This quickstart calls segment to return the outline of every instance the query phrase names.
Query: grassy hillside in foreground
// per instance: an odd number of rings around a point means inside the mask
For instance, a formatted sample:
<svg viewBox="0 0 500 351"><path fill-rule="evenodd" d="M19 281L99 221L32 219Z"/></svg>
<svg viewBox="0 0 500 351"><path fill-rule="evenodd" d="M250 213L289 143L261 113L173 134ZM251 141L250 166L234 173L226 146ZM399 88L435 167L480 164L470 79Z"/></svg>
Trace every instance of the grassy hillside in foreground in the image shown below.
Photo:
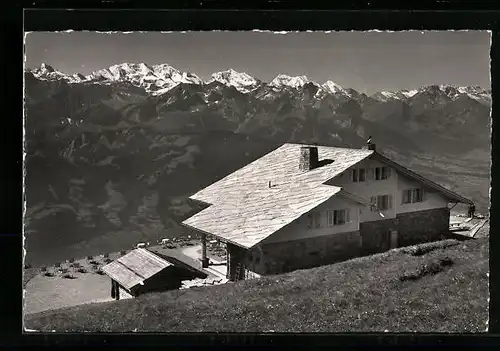
<svg viewBox="0 0 500 351"><path fill-rule="evenodd" d="M431 251L404 248L369 257L360 258L324 267L207 288L197 288L147 295L131 300L94 304L38 313L25 317L25 328L44 331L71 331L120 332L131 331L188 332L230 331L239 332L365 332L369 331L418 332L482 332L486 330L488 315L488 238L462 242L447 241L419 247L435 249Z"/></svg>

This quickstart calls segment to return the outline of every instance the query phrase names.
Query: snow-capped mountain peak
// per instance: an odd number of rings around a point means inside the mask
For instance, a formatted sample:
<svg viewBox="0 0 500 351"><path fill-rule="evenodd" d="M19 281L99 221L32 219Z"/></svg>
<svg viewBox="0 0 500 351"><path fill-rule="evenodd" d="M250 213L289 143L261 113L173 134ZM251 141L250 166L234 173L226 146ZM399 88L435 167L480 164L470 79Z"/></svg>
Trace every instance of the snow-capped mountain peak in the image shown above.
<svg viewBox="0 0 500 351"><path fill-rule="evenodd" d="M408 98L412 97L413 96L418 93L418 90L414 89L412 90L401 90L400 93L404 96Z"/></svg>
<svg viewBox="0 0 500 351"><path fill-rule="evenodd" d="M328 92L333 94L341 92L344 92L344 90L341 86L330 80L327 80L322 86L322 88Z"/></svg>
<svg viewBox="0 0 500 351"><path fill-rule="evenodd" d="M153 66L153 71L157 77L166 80L170 80L176 83L197 84L202 84L203 82L198 76L192 73L188 72L182 72L175 68L167 64L159 64Z"/></svg>
<svg viewBox="0 0 500 351"><path fill-rule="evenodd" d="M450 85L438 85L434 84L434 85L423 86L418 89L393 91L381 91L374 94L371 97L376 100L383 102L391 100L401 100L405 101L421 94L424 94L428 96L433 96L436 98L441 97L441 98L454 100L466 96L482 103L489 103L491 100L491 95L489 91L480 87L468 86L461 87Z"/></svg>
<svg viewBox="0 0 500 351"><path fill-rule="evenodd" d="M56 71L55 70L55 69L51 66L45 63L41 63L40 68L39 68L41 72L51 73Z"/></svg>
<svg viewBox="0 0 500 351"><path fill-rule="evenodd" d="M77 74L69 75L63 73L55 69L51 66L45 63L43 63L37 68L29 70L37 79L49 81L54 81L61 80L65 81L69 83L77 83L86 80L86 77L78 73Z"/></svg>
<svg viewBox="0 0 500 351"><path fill-rule="evenodd" d="M152 68L154 72L158 77L163 78L163 79L176 77L182 75L180 71L173 67L165 63L161 64L153 65Z"/></svg>
<svg viewBox="0 0 500 351"><path fill-rule="evenodd" d="M113 65L108 68L100 70L91 74L88 78L95 79L106 79L112 81L116 81L127 80L130 78L134 79L139 79L139 76L146 76L152 72L150 67L143 63L122 63L120 64Z"/></svg>
<svg viewBox="0 0 500 351"><path fill-rule="evenodd" d="M244 72L238 72L233 69L229 69L229 70L217 72L212 74L210 80L206 83L210 83L216 81L225 85L234 87L238 90L246 93L256 88L259 83L259 81L251 76Z"/></svg>
<svg viewBox="0 0 500 351"><path fill-rule="evenodd" d="M195 74L181 71L165 63L151 66L145 63L128 63L124 62L94 72L86 77L79 73L71 74L66 74L45 63L36 68L26 70L39 80L54 81L65 81L66 83L111 84L118 82L128 83L145 89L149 93L153 95L159 95L167 92L180 84L204 85L204 81ZM468 97L484 104L491 104L491 89L485 89L478 86L457 86L444 84L440 85L434 84L411 90L381 91L371 95L372 99L384 102L398 100L405 101L417 99L421 96L432 96L437 99L454 100ZM276 92L287 88L300 89L305 88L309 83L318 87L315 97L320 99L326 95L341 95L348 98L358 99L360 95L355 90L343 87L330 80L320 85L308 79L306 75L296 76L291 76L284 74L278 74L268 85L271 89L266 89L263 93L272 97ZM233 87L241 92L246 93L254 91L262 85L261 81L244 72L238 72L233 69L213 73L207 84L214 82Z"/></svg>
<svg viewBox="0 0 500 351"><path fill-rule="evenodd" d="M186 72L182 72L175 68L167 64L159 64L151 66L144 63L121 63L93 73L89 76L90 80L107 83L111 83L117 81L126 81L136 86L145 88L146 90L154 95L160 95L170 90L181 83L190 84L202 84L202 80L194 74Z"/></svg>
<svg viewBox="0 0 500 351"><path fill-rule="evenodd" d="M279 74L271 81L269 85L275 87L279 88L285 86L291 87L296 89L297 88L304 86L305 84L309 82L309 80L305 75L299 76L290 76L283 74Z"/></svg>
<svg viewBox="0 0 500 351"><path fill-rule="evenodd" d="M385 91L381 91L371 95L373 99L384 102L391 100L400 100L406 98L406 97L407 96L399 94L402 92Z"/></svg>
<svg viewBox="0 0 500 351"><path fill-rule="evenodd" d="M31 70L34 76L40 79L59 79L63 78L64 74L63 73L56 70L51 66L45 63L42 63L39 67Z"/></svg>

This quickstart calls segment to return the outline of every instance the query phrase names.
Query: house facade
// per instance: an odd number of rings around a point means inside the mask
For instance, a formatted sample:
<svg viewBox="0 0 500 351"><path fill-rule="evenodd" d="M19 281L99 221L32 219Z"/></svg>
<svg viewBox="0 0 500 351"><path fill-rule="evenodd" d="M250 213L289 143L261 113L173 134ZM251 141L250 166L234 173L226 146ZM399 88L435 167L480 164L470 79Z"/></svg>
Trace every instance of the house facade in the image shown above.
<svg viewBox="0 0 500 351"><path fill-rule="evenodd" d="M294 144L286 144L276 150L194 195L191 199L210 205L207 209L184 221L184 225L203 234L211 234L226 242L228 249L228 279L243 276L242 271L247 269L262 275L280 273L329 264L358 256L381 252L397 247L438 240L446 233L449 227L449 203L471 203L473 202L456 194L386 158L375 150L375 145L371 144L363 149L350 149Z"/></svg>

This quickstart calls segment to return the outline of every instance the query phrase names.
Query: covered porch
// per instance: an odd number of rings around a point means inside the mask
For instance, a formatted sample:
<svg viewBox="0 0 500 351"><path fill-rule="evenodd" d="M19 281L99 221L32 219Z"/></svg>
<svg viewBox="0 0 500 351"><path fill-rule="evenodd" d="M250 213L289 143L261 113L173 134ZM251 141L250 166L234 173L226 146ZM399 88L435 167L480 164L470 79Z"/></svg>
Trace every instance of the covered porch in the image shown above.
<svg viewBox="0 0 500 351"><path fill-rule="evenodd" d="M248 249L233 243L226 239L215 235L203 232L194 228L189 229L200 235L201 243L200 248L202 249L195 248L191 254L196 256L196 257L201 263L202 268L214 274L224 277L230 281L236 281L261 277L256 273L250 271L247 263L246 256L248 252ZM208 254L209 240L212 237L225 246L226 260L220 259Z"/></svg>

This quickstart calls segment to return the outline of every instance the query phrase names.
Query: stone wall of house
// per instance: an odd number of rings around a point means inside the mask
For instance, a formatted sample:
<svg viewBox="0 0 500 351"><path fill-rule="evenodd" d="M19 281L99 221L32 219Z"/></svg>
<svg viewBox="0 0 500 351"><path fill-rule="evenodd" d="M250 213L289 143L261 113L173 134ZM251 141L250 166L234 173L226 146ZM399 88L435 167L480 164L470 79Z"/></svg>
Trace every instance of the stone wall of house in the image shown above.
<svg viewBox="0 0 500 351"><path fill-rule="evenodd" d="M450 210L446 207L444 208L440 208L428 210L398 214L396 218L398 231L398 246L406 246L426 242L434 241L442 239L449 229L449 224Z"/></svg>
<svg viewBox="0 0 500 351"><path fill-rule="evenodd" d="M391 241L390 232L397 229L397 246L399 247L439 240L443 238L449 227L449 209L447 208L441 208L398 214L396 218L377 221L360 223L360 232L362 244L362 250L363 254L370 254L387 251L391 248Z"/></svg>
<svg viewBox="0 0 500 351"><path fill-rule="evenodd" d="M263 275L284 273L299 269L311 268L334 263L358 256L360 252L360 236L358 231L341 233L304 239L299 239L286 242L280 242L264 244L248 251L245 260L245 264L248 269L256 273Z"/></svg>
<svg viewBox="0 0 500 351"><path fill-rule="evenodd" d="M362 253L365 255L377 253L387 251L390 249L390 230L397 230L397 221L394 219L386 219L382 220L360 223L360 232L362 247Z"/></svg>
<svg viewBox="0 0 500 351"><path fill-rule="evenodd" d="M299 269L304 269L326 265L356 257L387 251L391 248L391 231L397 230L398 234L397 241L397 247L412 245L425 242L440 240L448 230L449 222L449 208L440 208L429 210L400 214L394 219L389 219L370 222L360 223L360 231L356 231L301 239L263 244L246 251L244 257L239 253L240 249L232 255L229 271L235 270L233 260L243 259L246 268L256 273L263 275L284 273Z"/></svg>

